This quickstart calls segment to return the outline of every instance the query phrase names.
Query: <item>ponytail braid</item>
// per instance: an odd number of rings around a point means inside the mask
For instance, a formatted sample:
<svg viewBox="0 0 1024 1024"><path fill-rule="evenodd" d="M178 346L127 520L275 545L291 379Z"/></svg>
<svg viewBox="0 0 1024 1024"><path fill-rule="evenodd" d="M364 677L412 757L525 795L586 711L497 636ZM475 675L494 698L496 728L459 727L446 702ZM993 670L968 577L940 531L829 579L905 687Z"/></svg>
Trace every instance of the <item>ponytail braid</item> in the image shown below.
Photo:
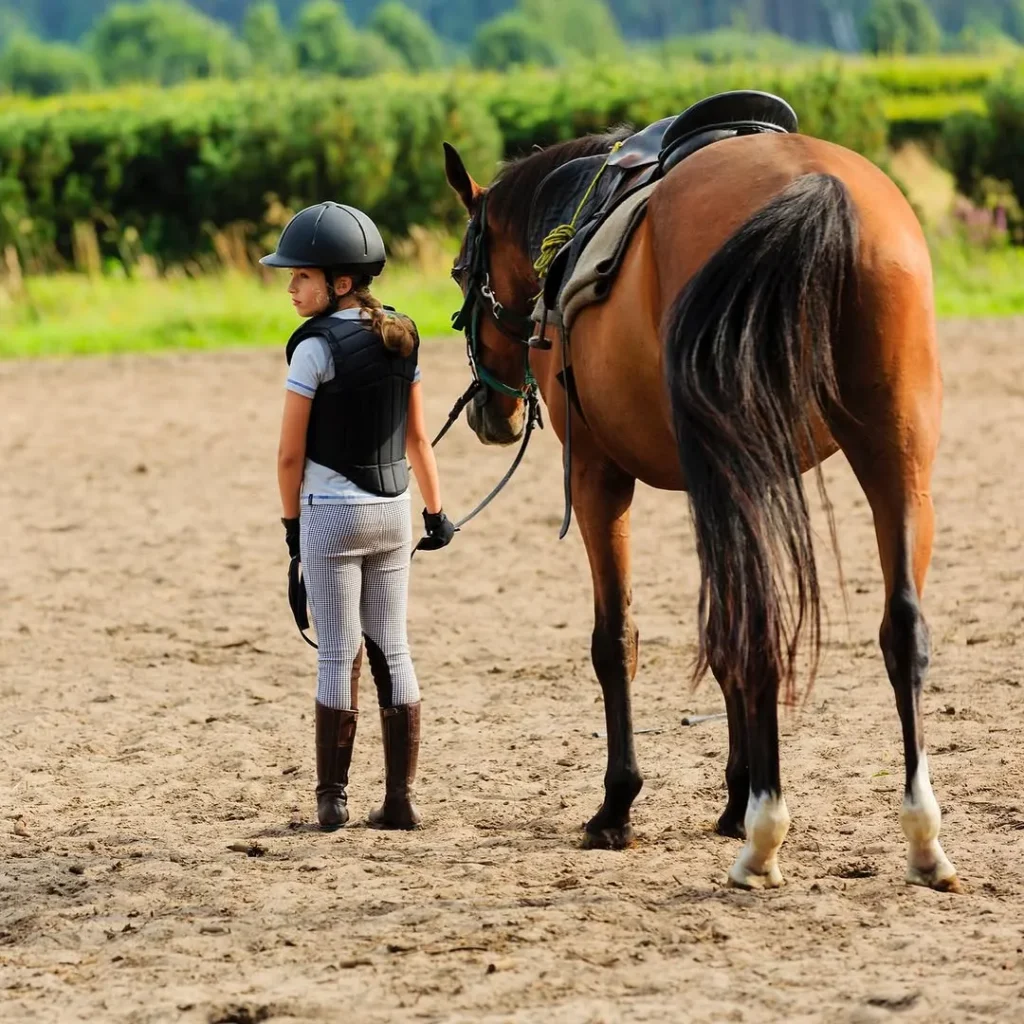
<svg viewBox="0 0 1024 1024"><path fill-rule="evenodd" d="M414 348L417 337L415 326L409 318L389 313L384 310L381 302L369 292L369 285L359 282L352 295L362 309L368 311L372 330L380 336L385 347L389 350L403 357L408 356Z"/></svg>

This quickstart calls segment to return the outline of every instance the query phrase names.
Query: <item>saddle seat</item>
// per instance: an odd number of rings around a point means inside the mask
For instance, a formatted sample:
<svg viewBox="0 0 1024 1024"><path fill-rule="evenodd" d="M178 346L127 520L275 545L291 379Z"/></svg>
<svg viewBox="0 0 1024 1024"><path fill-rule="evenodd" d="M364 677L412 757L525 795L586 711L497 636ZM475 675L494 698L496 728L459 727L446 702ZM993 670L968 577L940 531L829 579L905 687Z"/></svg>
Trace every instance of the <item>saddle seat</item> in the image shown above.
<svg viewBox="0 0 1024 1024"><path fill-rule="evenodd" d="M555 169L542 182L534 196L529 219L530 257L536 262L548 235L557 227L570 223L578 211L574 235L559 251L543 274L543 305L549 317L559 312L562 292L589 241L624 200L656 182L691 154L725 138L766 132L789 133L797 131L798 119L790 104L776 95L754 90L737 90L712 95L695 103L680 114L657 121L626 139L612 154L577 158ZM603 291L606 296L632 234L646 213L646 198L623 222L620 234L606 258L600 261ZM600 178L582 209L580 203L600 171ZM533 317L539 320L543 308L539 305Z"/></svg>

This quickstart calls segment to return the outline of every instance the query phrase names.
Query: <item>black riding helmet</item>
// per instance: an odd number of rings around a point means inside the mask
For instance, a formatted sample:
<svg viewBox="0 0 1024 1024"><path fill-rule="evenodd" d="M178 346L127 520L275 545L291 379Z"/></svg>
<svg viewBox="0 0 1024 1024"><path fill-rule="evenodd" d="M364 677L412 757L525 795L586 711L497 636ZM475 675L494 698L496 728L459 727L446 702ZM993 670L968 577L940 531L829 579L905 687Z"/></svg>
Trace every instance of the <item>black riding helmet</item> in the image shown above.
<svg viewBox="0 0 1024 1024"><path fill-rule="evenodd" d="M302 210L289 221L279 238L277 250L261 259L261 264L273 267L319 267L337 274L348 274L361 277L372 277L380 274L386 262L385 247L378 229L368 216L356 208L328 201Z"/></svg>

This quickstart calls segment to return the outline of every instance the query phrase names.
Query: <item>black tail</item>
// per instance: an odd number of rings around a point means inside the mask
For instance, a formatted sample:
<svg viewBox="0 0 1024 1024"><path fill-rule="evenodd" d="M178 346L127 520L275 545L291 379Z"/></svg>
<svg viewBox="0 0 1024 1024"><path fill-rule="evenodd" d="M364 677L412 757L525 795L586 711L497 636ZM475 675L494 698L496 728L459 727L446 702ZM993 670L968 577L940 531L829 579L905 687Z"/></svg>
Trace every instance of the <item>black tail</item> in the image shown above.
<svg viewBox="0 0 1024 1024"><path fill-rule="evenodd" d="M665 323L666 367L680 457L687 484L701 570L700 643L696 679L711 665L722 681L746 687L783 686L787 702L795 695L796 657L803 629L809 629L813 680L820 647L820 595L807 502L801 480L800 454L811 450L811 420L839 399L832 354L844 290L852 273L857 243L856 215L844 183L828 174L801 176L744 224L701 269L679 296Z"/></svg>

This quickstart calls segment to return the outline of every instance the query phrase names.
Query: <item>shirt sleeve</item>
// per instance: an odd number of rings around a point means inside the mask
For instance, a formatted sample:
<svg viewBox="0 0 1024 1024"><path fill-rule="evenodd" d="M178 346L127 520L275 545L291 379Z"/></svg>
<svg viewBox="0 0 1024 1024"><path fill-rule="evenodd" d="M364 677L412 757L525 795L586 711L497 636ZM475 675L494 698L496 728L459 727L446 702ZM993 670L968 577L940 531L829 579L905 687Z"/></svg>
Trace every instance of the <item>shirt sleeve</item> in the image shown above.
<svg viewBox="0 0 1024 1024"><path fill-rule="evenodd" d="M288 370L285 388L308 398L313 398L319 385L326 380L329 363L329 355L326 347L321 338L315 336L304 339L295 349Z"/></svg>
<svg viewBox="0 0 1024 1024"><path fill-rule="evenodd" d="M421 370L418 364L415 369L414 374L413 383L418 383L421 379Z"/></svg>

